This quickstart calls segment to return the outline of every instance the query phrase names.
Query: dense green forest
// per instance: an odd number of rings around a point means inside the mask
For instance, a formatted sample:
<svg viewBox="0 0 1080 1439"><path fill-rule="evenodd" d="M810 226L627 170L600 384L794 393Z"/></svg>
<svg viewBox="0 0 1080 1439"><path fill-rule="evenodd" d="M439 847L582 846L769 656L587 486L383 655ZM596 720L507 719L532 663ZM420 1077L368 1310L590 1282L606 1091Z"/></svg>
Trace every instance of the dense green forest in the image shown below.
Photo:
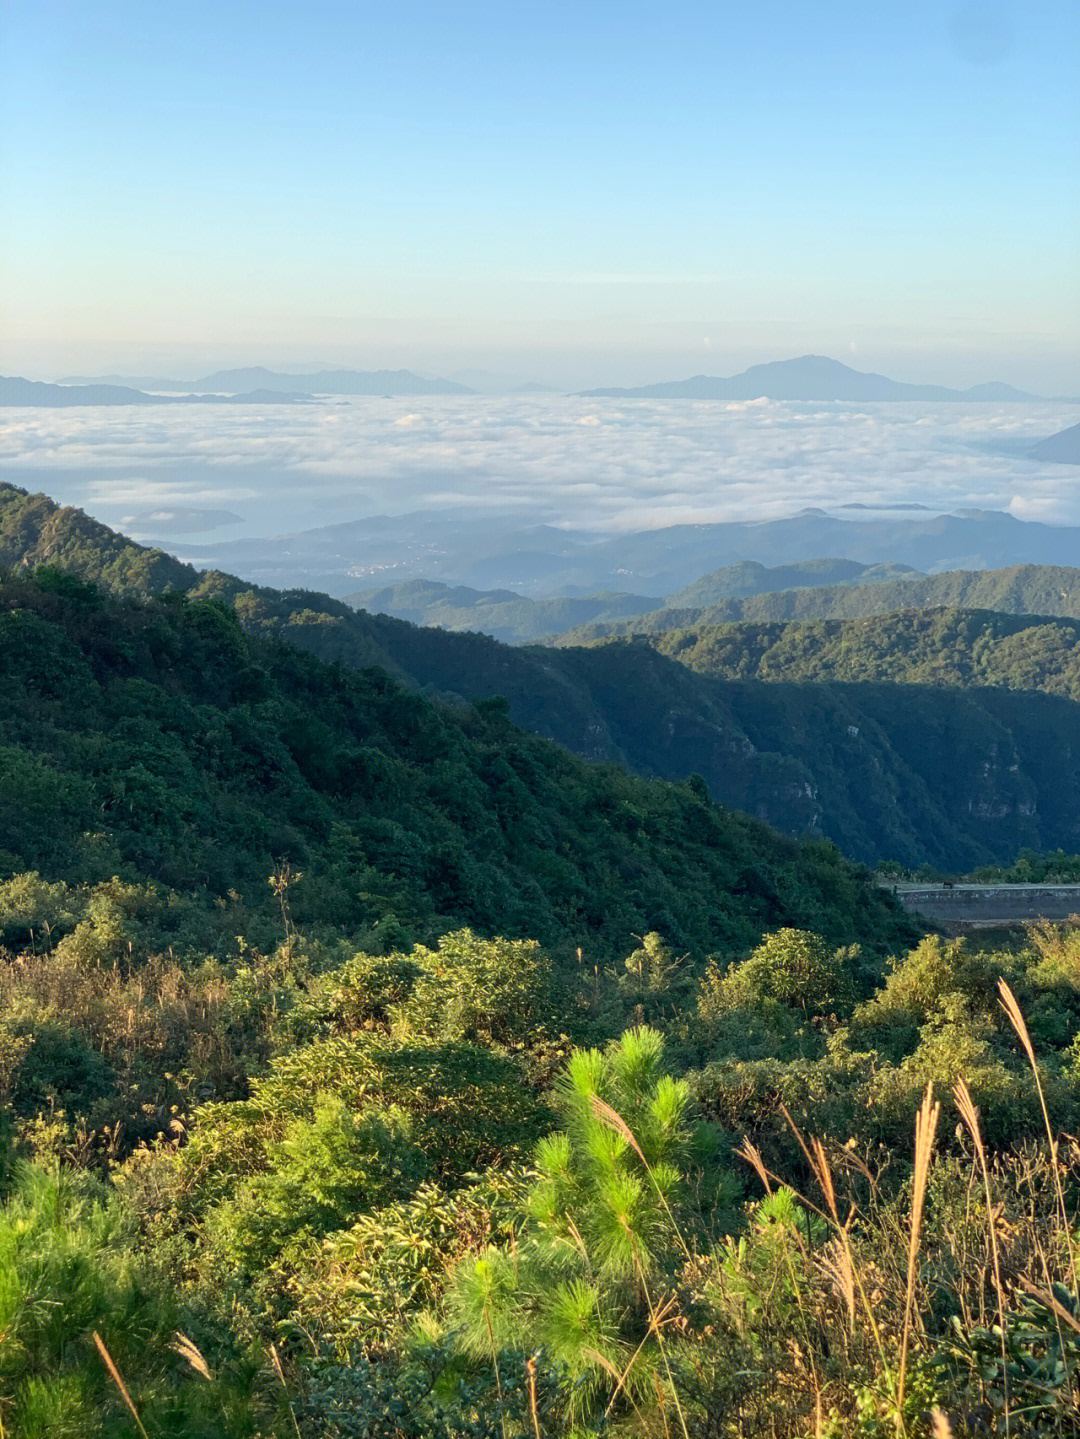
<svg viewBox="0 0 1080 1439"><path fill-rule="evenodd" d="M179 594L218 599L232 608L248 635L281 639L348 668L376 667L452 706L502 697L512 722L590 759L620 763L640 773L676 781L700 774L713 798L791 834L826 837L863 862L964 871L976 865L1008 862L1019 848L1076 850L1080 841L1080 771L1054 760L1080 752L1080 708L1057 695L1011 694L980 686L980 670L969 666L976 685L967 689L811 680L783 684L697 673L645 643L556 649L505 646L483 635L450 633L368 614L313 592L261 590L227 575L199 572L165 555L136 546L81 513L0 485L0 563L18 571L46 561L122 595ZM1006 657L1021 679L1032 673L1045 688L1063 689L1053 664L1071 664L1067 628L1039 630L1049 643L1041 667L1027 665L1023 633ZM909 635L899 630L895 667L902 672ZM954 651L962 651L967 621L958 619Z"/></svg>
<svg viewBox="0 0 1080 1439"><path fill-rule="evenodd" d="M0 584L0 1100L0 1423L12 1439L585 1439L717 1439L971 1436L1074 1433L1080 1366L1077 1218L1080 1108L1080 947L1075 930L1051 927L979 943L920 935L887 894L826 844L798 845L712 804L703 784L636 779L515 729L498 703L447 710L376 669L350 670L246 630L222 599L116 597L50 564Z"/></svg>
<svg viewBox="0 0 1080 1439"><path fill-rule="evenodd" d="M282 859L307 873L296 916L364 928L401 922L419 939L450 923L500 928L606 958L644 925L661 919L674 941L705 952L720 942L743 942L807 909L832 937L847 932L860 915L886 939L897 917L827 845L799 846L711 803L702 783L652 784L610 767L592 766L509 725L499 704L452 713L377 672L330 667L290 646L245 635L232 611L214 600L119 601L61 571L44 566L29 577L0 582L0 736L5 764L0 825L8 868L39 870L66 882L147 877L180 891L245 897L262 889L272 864Z"/></svg>
<svg viewBox="0 0 1080 1439"><path fill-rule="evenodd" d="M643 636L639 640L699 673L727 679L800 682L893 683L969 688L980 687L1043 692L1080 700L1080 620L1030 617L982 611L940 609L911 611L853 621L833 620L702 625Z"/></svg>

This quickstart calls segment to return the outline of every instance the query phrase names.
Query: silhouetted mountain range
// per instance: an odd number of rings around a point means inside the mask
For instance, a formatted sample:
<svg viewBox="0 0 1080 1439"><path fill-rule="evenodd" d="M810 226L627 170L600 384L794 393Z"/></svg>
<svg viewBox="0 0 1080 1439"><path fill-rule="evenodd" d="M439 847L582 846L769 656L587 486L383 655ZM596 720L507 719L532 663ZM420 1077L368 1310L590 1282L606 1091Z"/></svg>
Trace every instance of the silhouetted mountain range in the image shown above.
<svg viewBox="0 0 1080 1439"><path fill-rule="evenodd" d="M843 401L859 403L882 401L1026 401L1040 398L1000 382L987 382L963 391L936 385L906 384L872 372L859 372L829 357L811 355L754 366L728 379L701 375L685 379L630 388L601 388L584 392L586 396L624 398L675 399L747 401L762 398L793 401Z"/></svg>
<svg viewBox="0 0 1080 1439"><path fill-rule="evenodd" d="M361 395L462 395L474 393L467 385L435 377L423 377L406 370L378 370L374 371L326 370L308 374L283 374L261 367L249 367L217 371L192 381L117 376L68 378L64 384L87 385L112 383L130 387L162 391L239 393L256 390L271 393Z"/></svg>
<svg viewBox="0 0 1080 1439"><path fill-rule="evenodd" d="M244 393L222 394L194 394L170 395L152 394L127 386L96 382L85 384L56 384L31 381L21 377L0 377L0 406L57 408L87 406L117 406L203 403L210 404L307 403L313 398L308 394L259 389Z"/></svg>
<svg viewBox="0 0 1080 1439"><path fill-rule="evenodd" d="M582 392L584 396L596 397L748 401L760 398L795 401L836 401L857 403L898 400L996 402L1034 401L1044 398L994 380L962 390L931 384L908 384L871 372L861 372L829 357L809 355L755 366L729 378L698 375L687 379L630 387L601 387ZM258 366L222 369L193 380L117 375L64 377L62 385L113 386L143 391L198 393L216 392L237 394L258 391L295 394L380 395L443 395L544 393L548 387L534 382L479 370L458 372L456 379L420 375L407 370L324 370L308 373L282 373Z"/></svg>

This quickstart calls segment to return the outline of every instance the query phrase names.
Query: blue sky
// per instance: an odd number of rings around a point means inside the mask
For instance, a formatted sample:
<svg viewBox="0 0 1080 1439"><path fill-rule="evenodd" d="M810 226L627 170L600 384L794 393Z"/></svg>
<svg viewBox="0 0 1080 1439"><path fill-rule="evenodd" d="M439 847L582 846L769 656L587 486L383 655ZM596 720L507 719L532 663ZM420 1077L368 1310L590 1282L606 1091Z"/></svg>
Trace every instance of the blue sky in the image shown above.
<svg viewBox="0 0 1080 1439"><path fill-rule="evenodd" d="M911 3L603 4L351 3L79 4L8 0L2 23L3 366L39 375L78 370L190 371L224 362L386 364L446 372L473 364L567 383L618 382L735 371L747 363L813 350L907 378L963 384L994 376L1047 391L1080 389L1080 40L1073 1L992 6Z"/></svg>

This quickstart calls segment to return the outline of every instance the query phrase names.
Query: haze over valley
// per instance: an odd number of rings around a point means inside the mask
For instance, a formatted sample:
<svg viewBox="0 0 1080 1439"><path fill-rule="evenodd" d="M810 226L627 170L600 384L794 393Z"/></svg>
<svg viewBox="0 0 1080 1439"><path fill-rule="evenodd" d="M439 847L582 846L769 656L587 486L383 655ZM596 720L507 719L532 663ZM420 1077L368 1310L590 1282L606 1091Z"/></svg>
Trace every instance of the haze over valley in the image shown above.
<svg viewBox="0 0 1080 1439"><path fill-rule="evenodd" d="M13 407L0 410L0 462L9 481L49 493L145 540L267 580L282 553L306 549L277 537L352 523L359 539L386 536L403 516L393 543L330 546L322 561L293 564L286 582L315 584L339 594L381 577L438 579L487 587L508 584L535 593L569 585L634 588L618 578L619 565L545 575L511 561L484 573L481 563L488 554L550 547L517 533L542 524L606 544L611 536L678 526L777 520L810 508L861 521L926 514L984 510L1049 524L1080 524L1075 472L1061 453L1045 459L1038 447L1075 423L1080 406L1058 401L907 402L626 400L550 394L338 397L295 403L182 404L67 408ZM1068 558L1021 547L1014 555L972 542L925 557L926 569ZM443 517L460 548L473 526L472 554L453 559L419 538ZM733 559L770 559L750 538L702 559L699 574ZM850 553L824 534L773 557L778 560ZM851 559L909 558L853 542Z"/></svg>

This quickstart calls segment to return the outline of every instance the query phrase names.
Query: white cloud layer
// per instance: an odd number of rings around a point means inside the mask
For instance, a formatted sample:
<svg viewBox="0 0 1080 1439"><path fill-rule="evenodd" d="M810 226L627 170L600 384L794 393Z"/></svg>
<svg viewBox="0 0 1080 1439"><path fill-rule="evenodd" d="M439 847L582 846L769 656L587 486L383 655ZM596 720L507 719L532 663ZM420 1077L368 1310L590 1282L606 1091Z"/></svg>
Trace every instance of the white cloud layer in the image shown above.
<svg viewBox="0 0 1080 1439"><path fill-rule="evenodd" d="M604 530L786 515L807 506L923 504L947 510L974 507L1008 510L1019 517L1080 524L1080 475L1070 466L1039 464L1025 457L1028 445L1080 419L1076 404L905 404L857 406L768 402L738 404L580 399L572 397L443 397L419 400L371 398L317 406L110 408L78 410L6 410L0 430L0 461L6 478L82 506L114 525L134 509L224 506L242 518L231 535L275 533L370 515L452 507Z"/></svg>

